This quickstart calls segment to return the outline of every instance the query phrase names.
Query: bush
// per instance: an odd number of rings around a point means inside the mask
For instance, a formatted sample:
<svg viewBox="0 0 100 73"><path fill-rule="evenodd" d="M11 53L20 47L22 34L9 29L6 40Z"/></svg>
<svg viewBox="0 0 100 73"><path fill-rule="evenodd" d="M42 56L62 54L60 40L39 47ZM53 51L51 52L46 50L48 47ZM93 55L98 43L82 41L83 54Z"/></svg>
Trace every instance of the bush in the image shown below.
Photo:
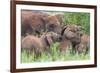
<svg viewBox="0 0 100 73"><path fill-rule="evenodd" d="M74 24L82 26L83 30L84 28L83 32L87 34L91 33L90 32L90 14L88 13L84 13L80 12L82 13L76 12L78 13L74 12L67 12L65 13L64 14L64 22L65 26L67 24Z"/></svg>

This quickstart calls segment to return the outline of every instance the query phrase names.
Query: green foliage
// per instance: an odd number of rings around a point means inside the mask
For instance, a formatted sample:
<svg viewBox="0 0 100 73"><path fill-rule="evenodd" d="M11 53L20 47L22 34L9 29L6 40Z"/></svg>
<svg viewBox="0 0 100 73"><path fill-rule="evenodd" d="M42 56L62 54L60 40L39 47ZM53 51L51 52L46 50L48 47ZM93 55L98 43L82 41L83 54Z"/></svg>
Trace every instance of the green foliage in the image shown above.
<svg viewBox="0 0 100 73"><path fill-rule="evenodd" d="M64 15L64 23L65 25L69 24L73 24L82 26L83 30L84 28L83 32L87 34L91 33L90 32L90 14L88 13L84 13L80 12L82 13L76 12L65 12Z"/></svg>

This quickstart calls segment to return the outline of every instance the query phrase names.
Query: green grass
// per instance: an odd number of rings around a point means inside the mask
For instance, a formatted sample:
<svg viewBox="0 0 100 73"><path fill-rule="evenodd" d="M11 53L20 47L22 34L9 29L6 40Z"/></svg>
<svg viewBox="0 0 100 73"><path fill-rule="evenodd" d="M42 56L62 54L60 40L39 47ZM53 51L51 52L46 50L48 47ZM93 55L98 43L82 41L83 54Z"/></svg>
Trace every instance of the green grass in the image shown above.
<svg viewBox="0 0 100 73"><path fill-rule="evenodd" d="M80 54L73 54L72 55L71 50L66 51L68 52L62 53L58 51L59 47L58 49L58 43L53 44L50 48L51 50L51 53L49 54L45 52L42 53L41 56L37 57L39 58L34 58L34 54L32 54L34 53L30 54L25 51L22 51L21 56L21 62L24 63L28 63L41 62L45 62L58 61L67 61L72 60L70 61L75 60L86 60L90 58L89 56L89 52L88 54L82 54L84 53Z"/></svg>
<svg viewBox="0 0 100 73"><path fill-rule="evenodd" d="M51 54L49 54L45 52L42 53L41 56L40 56L37 58L34 57L34 53L30 54L29 55L26 51L22 51L21 56L21 61L22 63L26 63L41 62L45 62L58 61L62 61L77 60L86 60L90 58L89 55L89 53L85 55L83 53L81 54L72 54L71 51L72 50L70 50L65 53L61 53L57 50L60 48L56 46L58 46L58 43L53 44L50 48L51 50ZM79 25L83 27L81 28L85 29L81 31L85 32L84 33L89 35L90 33L90 14L88 13L84 13L80 12L82 13L78 12L64 12L64 25L71 24Z"/></svg>

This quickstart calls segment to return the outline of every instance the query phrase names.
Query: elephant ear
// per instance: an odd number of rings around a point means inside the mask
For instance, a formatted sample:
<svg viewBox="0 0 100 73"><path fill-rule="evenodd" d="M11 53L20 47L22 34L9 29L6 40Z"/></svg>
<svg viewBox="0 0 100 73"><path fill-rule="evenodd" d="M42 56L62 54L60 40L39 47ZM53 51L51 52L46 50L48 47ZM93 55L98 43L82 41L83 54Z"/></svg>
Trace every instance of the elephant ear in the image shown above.
<svg viewBox="0 0 100 73"><path fill-rule="evenodd" d="M61 35L63 35L68 26L67 24L66 26L64 26L61 32Z"/></svg>
<svg viewBox="0 0 100 73"><path fill-rule="evenodd" d="M49 35L46 36L47 44L50 46L53 42L53 40L51 36Z"/></svg>
<svg viewBox="0 0 100 73"><path fill-rule="evenodd" d="M55 14L55 15L60 23L62 26L63 24L64 18L64 14Z"/></svg>

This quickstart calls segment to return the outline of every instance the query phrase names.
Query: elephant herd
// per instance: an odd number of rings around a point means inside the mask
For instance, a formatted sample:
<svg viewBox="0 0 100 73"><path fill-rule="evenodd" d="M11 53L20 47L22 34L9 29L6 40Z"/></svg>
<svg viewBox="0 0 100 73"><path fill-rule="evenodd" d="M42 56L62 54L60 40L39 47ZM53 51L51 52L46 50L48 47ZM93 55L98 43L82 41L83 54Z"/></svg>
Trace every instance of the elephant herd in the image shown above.
<svg viewBox="0 0 100 73"><path fill-rule="evenodd" d="M34 52L36 56L42 55L40 54L44 52L50 53L50 46L54 43L58 42L59 43L58 48L59 51L63 53L69 49L72 48L72 51L75 51L77 53L87 53L89 49L90 43L90 37L82 32L82 27L78 25L74 24L64 24L63 19L64 21L64 14L50 14L45 12L37 11L26 10L22 10L21 13L21 38L22 36L21 43L21 49L24 50L28 51L29 52Z"/></svg>

